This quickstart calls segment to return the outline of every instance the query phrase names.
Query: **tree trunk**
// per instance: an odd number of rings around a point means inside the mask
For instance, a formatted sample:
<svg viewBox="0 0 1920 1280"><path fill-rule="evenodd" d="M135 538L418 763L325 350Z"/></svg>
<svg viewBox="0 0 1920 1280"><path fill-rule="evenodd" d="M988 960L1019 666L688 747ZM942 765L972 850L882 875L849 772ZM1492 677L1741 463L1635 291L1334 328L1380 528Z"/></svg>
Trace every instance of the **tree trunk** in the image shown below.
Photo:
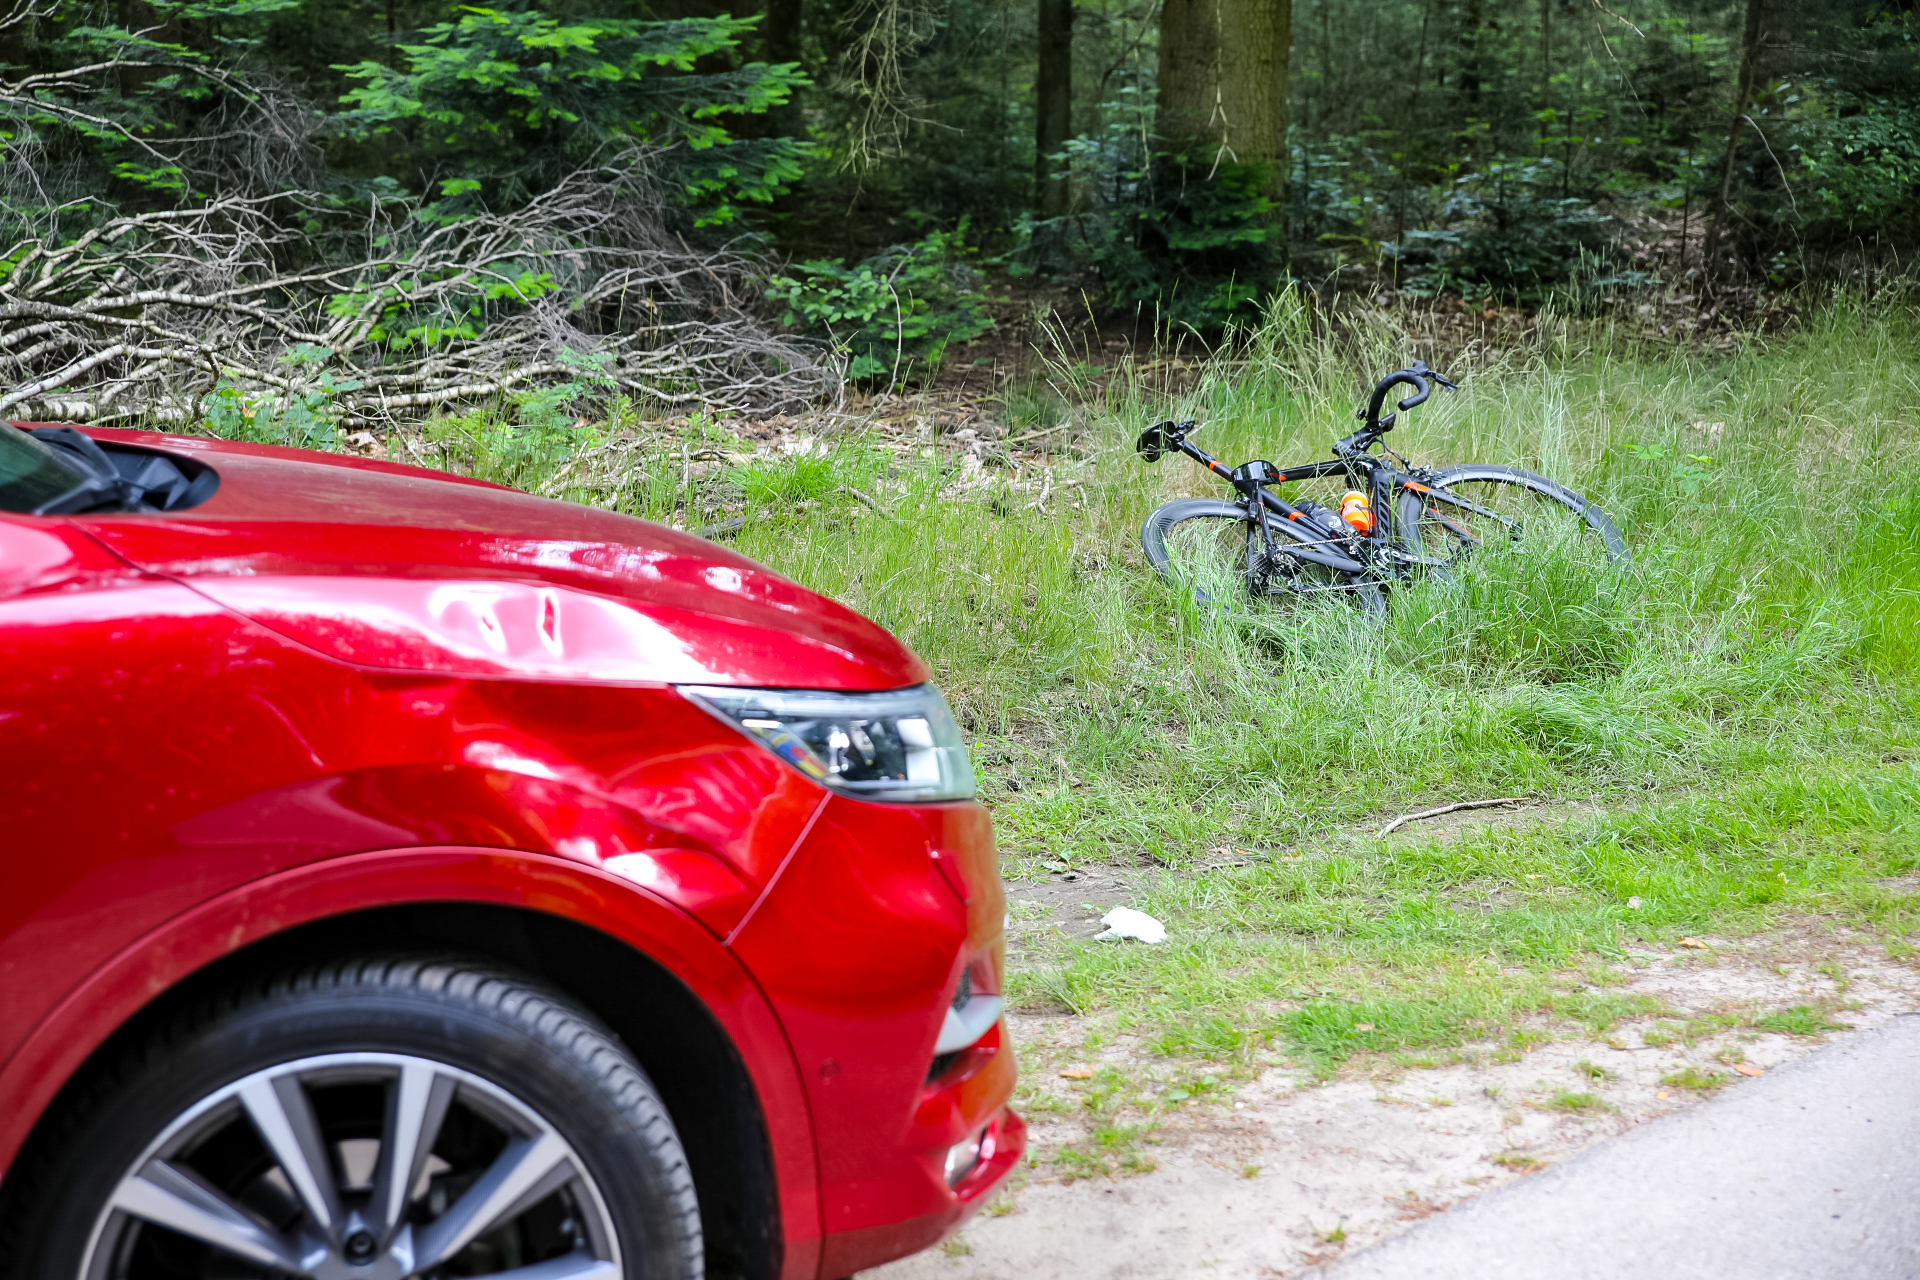
<svg viewBox="0 0 1920 1280"><path fill-rule="evenodd" d="M1484 20L1483 0L1466 0L1460 19L1460 48L1458 86L1470 110L1477 110L1480 104L1484 76L1482 67L1481 48Z"/></svg>
<svg viewBox="0 0 1920 1280"><path fill-rule="evenodd" d="M1209 136L1208 124L1214 113L1217 33L1216 0L1163 0L1158 69L1157 132L1175 146L1191 144Z"/></svg>
<svg viewBox="0 0 1920 1280"><path fill-rule="evenodd" d="M1159 89L1159 131L1177 145L1202 146L1206 162L1265 166L1268 173L1265 194L1277 201L1283 200L1286 177L1287 80L1291 38L1292 0L1166 0L1162 13Z"/></svg>
<svg viewBox="0 0 1920 1280"><path fill-rule="evenodd" d="M1038 0L1038 64L1036 82L1036 170L1035 205L1040 216L1050 218L1066 214L1070 195L1067 165L1052 158L1061 152L1071 137L1072 73L1072 26L1074 15L1072 0Z"/></svg>
<svg viewBox="0 0 1920 1280"><path fill-rule="evenodd" d="M1550 127L1544 117L1552 108L1551 77L1551 0L1541 0L1541 94L1540 149L1543 157L1546 151L1546 140Z"/></svg>
<svg viewBox="0 0 1920 1280"><path fill-rule="evenodd" d="M761 38L765 39L767 62L800 62L800 23L803 16L802 0L767 0L767 18L760 25ZM795 94L784 106L776 107L767 113L771 133L792 137L804 136L807 122L801 118L799 94Z"/></svg>
<svg viewBox="0 0 1920 1280"><path fill-rule="evenodd" d="M1266 194L1278 202L1284 198L1286 163L1287 88L1291 27L1291 0L1219 0L1219 69L1222 142L1240 163L1267 167Z"/></svg>
<svg viewBox="0 0 1920 1280"><path fill-rule="evenodd" d="M776 64L800 62L800 43L803 14L802 0L766 0L765 19L763 26L766 60Z"/></svg>
<svg viewBox="0 0 1920 1280"><path fill-rule="evenodd" d="M1703 252L1703 268L1709 275L1717 273L1716 255L1725 220L1730 208L1731 185L1736 164L1738 142L1751 100L1756 74L1757 59L1764 32L1764 0L1747 0L1747 8L1741 62L1737 80L1735 104L1730 124L1721 182Z"/></svg>

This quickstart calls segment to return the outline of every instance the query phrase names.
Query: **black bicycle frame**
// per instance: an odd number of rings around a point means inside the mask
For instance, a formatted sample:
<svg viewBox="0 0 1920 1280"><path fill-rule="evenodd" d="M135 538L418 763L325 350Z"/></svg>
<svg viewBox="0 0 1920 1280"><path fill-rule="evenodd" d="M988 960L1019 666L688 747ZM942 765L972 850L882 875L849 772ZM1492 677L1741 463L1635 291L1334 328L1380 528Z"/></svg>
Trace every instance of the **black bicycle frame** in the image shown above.
<svg viewBox="0 0 1920 1280"><path fill-rule="evenodd" d="M1282 469L1260 460L1232 469L1187 441L1197 422L1162 422L1146 429L1135 446L1146 462L1156 462L1164 453L1178 450L1239 489L1270 557L1276 553L1269 514L1316 528L1303 511L1265 488L1269 485L1344 475L1352 485L1365 484L1376 517L1372 532L1356 535L1372 550L1369 559L1398 561L1401 565L1439 566L1445 563L1417 553L1417 546L1399 528L1397 497L1402 490L1420 494L1426 504L1438 503L1503 524L1516 537L1520 531L1518 523L1459 496L1432 487L1376 458L1370 451L1393 427L1398 415L1427 402L1434 383L1456 390L1451 380L1416 359L1410 367L1390 373L1375 386L1367 406L1356 414L1364 423L1359 431L1335 443L1333 460ZM1316 539L1318 546L1289 544L1283 552L1350 574L1367 573L1368 566L1331 547L1345 537ZM1468 528L1450 520L1430 504L1425 510L1465 542L1479 541ZM1397 401L1396 412L1381 416L1393 387L1414 387L1414 394Z"/></svg>
<svg viewBox="0 0 1920 1280"><path fill-rule="evenodd" d="M1267 485L1343 476L1357 487L1364 483L1377 517L1373 533L1357 535L1383 553L1409 564L1437 566L1443 563L1392 545L1398 534L1397 495L1403 490L1421 494L1425 502L1436 502L1501 523L1517 534L1518 523L1471 501L1427 485L1364 451L1379 434L1379 423L1338 444L1343 455L1330 460L1281 469L1264 462L1250 463L1240 469L1230 468L1186 439L1196 422L1163 423L1142 436L1141 453L1177 451L1206 467L1239 490L1259 524L1270 555L1273 551L1267 513L1314 528L1302 510L1267 489ZM1363 573L1367 566L1332 548L1333 539L1317 539L1323 546L1287 545L1282 551L1346 573ZM1462 527L1454 526L1456 534L1474 540ZM1250 500L1257 492L1261 503L1256 509ZM1260 468L1259 479L1254 479L1254 467Z"/></svg>

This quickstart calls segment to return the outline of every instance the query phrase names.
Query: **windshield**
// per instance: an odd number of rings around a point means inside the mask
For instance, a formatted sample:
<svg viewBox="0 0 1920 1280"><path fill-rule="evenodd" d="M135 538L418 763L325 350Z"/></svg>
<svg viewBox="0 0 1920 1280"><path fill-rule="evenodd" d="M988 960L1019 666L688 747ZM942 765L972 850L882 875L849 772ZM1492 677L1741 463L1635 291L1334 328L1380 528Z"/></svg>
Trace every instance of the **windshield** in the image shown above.
<svg viewBox="0 0 1920 1280"><path fill-rule="evenodd" d="M54 452L25 432L0 423L0 511L25 513L75 488L82 478L61 462Z"/></svg>

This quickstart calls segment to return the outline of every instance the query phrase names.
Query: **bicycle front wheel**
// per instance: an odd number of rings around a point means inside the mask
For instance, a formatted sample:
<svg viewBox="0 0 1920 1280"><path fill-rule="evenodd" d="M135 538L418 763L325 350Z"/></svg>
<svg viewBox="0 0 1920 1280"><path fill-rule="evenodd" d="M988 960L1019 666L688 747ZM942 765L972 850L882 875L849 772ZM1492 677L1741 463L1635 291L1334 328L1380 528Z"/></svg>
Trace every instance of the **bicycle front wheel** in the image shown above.
<svg viewBox="0 0 1920 1280"><path fill-rule="evenodd" d="M1315 557L1346 559L1284 520L1271 521L1278 554L1269 565L1257 524L1239 503L1208 499L1187 499L1166 504L1152 512L1141 530L1142 553L1156 572L1189 592L1199 606L1228 607L1258 602L1272 604L1301 601L1311 597L1348 599L1369 614L1385 614L1385 596L1378 583L1320 562Z"/></svg>
<svg viewBox="0 0 1920 1280"><path fill-rule="evenodd" d="M1612 562L1623 563L1630 558L1622 535L1604 511L1565 486L1524 469L1500 465L1470 464L1440 470L1426 484L1427 489L1458 498L1472 507L1462 507L1417 491L1402 491L1396 506L1397 527L1408 551L1432 561L1458 564L1485 542L1506 539L1547 544L1555 540L1595 539Z"/></svg>

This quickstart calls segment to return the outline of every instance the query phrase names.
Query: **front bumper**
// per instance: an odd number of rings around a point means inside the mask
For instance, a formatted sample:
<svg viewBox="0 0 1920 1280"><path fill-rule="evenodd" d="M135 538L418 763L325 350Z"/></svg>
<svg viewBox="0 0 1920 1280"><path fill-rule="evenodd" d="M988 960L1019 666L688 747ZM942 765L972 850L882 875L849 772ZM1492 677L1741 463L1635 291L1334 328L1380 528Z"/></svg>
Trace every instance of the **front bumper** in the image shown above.
<svg viewBox="0 0 1920 1280"><path fill-rule="evenodd" d="M1025 1155L1026 1124L1011 1108L1003 1108L987 1123L986 1130L992 1149L947 1195L947 1202L921 1215L889 1223L832 1233L826 1238L821 1274L823 1280L833 1280L929 1248L959 1229L969 1217L992 1197Z"/></svg>
<svg viewBox="0 0 1920 1280"><path fill-rule="evenodd" d="M822 1213L819 1275L832 1280L929 1246L956 1228L1004 1179L1024 1152L1025 1126L1007 1107L1017 1069L1003 1024L996 1024L973 1048L936 1058L936 1041L964 970L977 991L1001 992L1004 904L988 814L971 802L917 806L880 805L833 797L732 943L776 1008L808 1089L819 1158ZM981 1135L981 1156L949 1186L948 1152ZM804 1243L805 1224L786 1223L790 1249Z"/></svg>

